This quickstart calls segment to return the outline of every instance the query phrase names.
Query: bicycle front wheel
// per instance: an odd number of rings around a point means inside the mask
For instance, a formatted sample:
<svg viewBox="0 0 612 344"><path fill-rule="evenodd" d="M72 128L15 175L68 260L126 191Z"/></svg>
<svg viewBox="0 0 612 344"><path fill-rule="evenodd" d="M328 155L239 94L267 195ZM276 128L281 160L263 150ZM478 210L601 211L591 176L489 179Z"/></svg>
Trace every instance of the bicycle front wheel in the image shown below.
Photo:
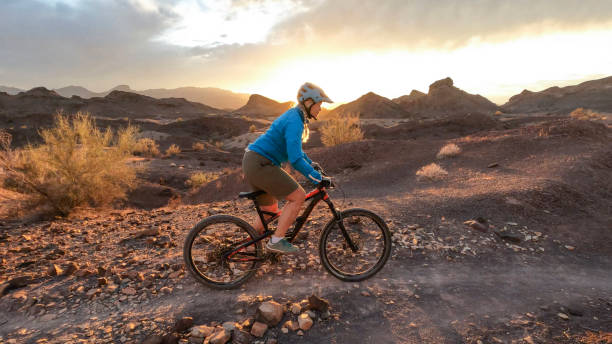
<svg viewBox="0 0 612 344"><path fill-rule="evenodd" d="M339 221L334 219L327 224L321 236L319 247L321 261L324 267L334 276L343 281L360 281L370 278L380 271L387 261L391 252L391 234L384 221L376 214L368 210L355 208L341 212L342 222L350 239L356 246L356 250L352 249L339 225Z"/></svg>
<svg viewBox="0 0 612 344"><path fill-rule="evenodd" d="M186 266L192 275L200 282L210 287L221 289L229 289L237 287L253 276L263 256L262 243L258 242L237 250L238 246L251 240L256 237L254 228L238 217L226 215L213 215L199 222L188 234L184 244L183 255Z"/></svg>

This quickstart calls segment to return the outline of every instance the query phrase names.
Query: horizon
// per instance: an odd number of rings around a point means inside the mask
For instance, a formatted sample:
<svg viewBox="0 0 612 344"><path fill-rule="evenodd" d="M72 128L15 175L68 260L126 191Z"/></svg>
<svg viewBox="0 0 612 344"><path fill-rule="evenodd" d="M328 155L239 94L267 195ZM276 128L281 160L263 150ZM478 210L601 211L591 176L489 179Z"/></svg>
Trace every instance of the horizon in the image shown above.
<svg viewBox="0 0 612 344"><path fill-rule="evenodd" d="M612 48L606 39L612 35L612 3L598 0L524 3L491 2L486 4L469 1L459 3L450 0L433 3L425 1L389 1L382 4L364 3L357 8L348 0L213 1L177 0L170 2L151 0L121 0L102 2L74 0L31 0L0 3L0 28L7 33L0 56L0 84L27 90L39 86L55 89L71 85L84 87L93 92L104 92L118 85L128 85L134 90L187 87L218 88L238 93L257 94L282 102L294 99L297 88L307 80L324 88L338 106L370 92L392 99L416 90L426 93L430 84L447 76L453 78L455 86L469 93L482 95L496 104L502 104L525 89L537 92L553 86L562 87L612 75Z"/></svg>

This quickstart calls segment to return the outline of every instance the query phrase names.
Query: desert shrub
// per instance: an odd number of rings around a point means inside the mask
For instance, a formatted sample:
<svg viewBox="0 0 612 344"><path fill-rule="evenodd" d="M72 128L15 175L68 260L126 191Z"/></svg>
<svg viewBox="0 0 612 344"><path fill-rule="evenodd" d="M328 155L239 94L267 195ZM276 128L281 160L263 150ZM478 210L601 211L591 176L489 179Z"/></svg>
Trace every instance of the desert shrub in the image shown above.
<svg viewBox="0 0 612 344"><path fill-rule="evenodd" d="M136 143L134 147L134 154L150 157L155 157L160 155L159 146L153 139L149 138L140 138Z"/></svg>
<svg viewBox="0 0 612 344"><path fill-rule="evenodd" d="M326 146L333 146L344 143L359 141L363 139L364 135L360 125L359 118L356 116L348 116L341 118L332 118L325 122L325 123L320 130L322 143Z"/></svg>
<svg viewBox="0 0 612 344"><path fill-rule="evenodd" d="M136 180L135 168L126 164L126 159L130 157L136 142L137 129L129 125L115 133L109 128L103 131L96 127L94 121L88 114L79 112L71 118L60 113L55 118L55 127L39 131L44 142L38 146L29 146L19 151L12 151L5 140L0 158L0 162L14 184L14 189L22 193L31 194L33 198L41 203L47 203L58 212L66 216L75 206L85 205L97 206L108 204L117 199L125 198L127 191L135 186Z"/></svg>
<svg viewBox="0 0 612 344"><path fill-rule="evenodd" d="M441 167L435 163L430 164L422 167L416 173L418 180L439 180L444 178L449 173Z"/></svg>
<svg viewBox="0 0 612 344"><path fill-rule="evenodd" d="M577 108L570 113L570 117L575 119L584 120L590 120L605 119L602 115L591 110L582 108Z"/></svg>
<svg viewBox="0 0 612 344"><path fill-rule="evenodd" d="M172 156L180 153L181 151L180 147L178 145L174 144L172 144L166 151L166 156Z"/></svg>
<svg viewBox="0 0 612 344"><path fill-rule="evenodd" d="M186 182L187 185L194 189L199 187L210 182L216 178L215 174L202 172L198 172L193 174L192 174L188 180Z"/></svg>
<svg viewBox="0 0 612 344"><path fill-rule="evenodd" d="M440 149L436 156L438 159L442 159L448 157L453 157L458 155L462 151L461 150L456 144L452 143L448 144L447 144Z"/></svg>
<svg viewBox="0 0 612 344"><path fill-rule="evenodd" d="M257 129L255 125L253 123L249 128L249 132L251 133L256 132Z"/></svg>
<svg viewBox="0 0 612 344"><path fill-rule="evenodd" d="M196 151L203 151L205 148L204 144L200 142L195 142L194 144L193 142L192 149L194 149Z"/></svg>

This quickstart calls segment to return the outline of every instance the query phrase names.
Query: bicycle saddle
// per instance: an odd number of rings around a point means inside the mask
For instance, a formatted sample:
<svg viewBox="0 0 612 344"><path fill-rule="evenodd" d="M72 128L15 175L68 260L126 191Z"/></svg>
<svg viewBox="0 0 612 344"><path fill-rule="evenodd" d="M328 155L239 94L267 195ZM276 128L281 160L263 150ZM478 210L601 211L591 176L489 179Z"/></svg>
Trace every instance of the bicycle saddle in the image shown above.
<svg viewBox="0 0 612 344"><path fill-rule="evenodd" d="M256 190L258 191L248 192L240 192L238 196L239 198L243 198L254 199L258 196L267 193L263 190Z"/></svg>

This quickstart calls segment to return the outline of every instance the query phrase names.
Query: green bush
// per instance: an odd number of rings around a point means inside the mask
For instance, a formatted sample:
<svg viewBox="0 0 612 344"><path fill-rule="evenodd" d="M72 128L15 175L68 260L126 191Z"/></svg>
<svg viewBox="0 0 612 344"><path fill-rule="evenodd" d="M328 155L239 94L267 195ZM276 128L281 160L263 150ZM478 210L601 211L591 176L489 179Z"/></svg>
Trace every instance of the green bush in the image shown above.
<svg viewBox="0 0 612 344"><path fill-rule="evenodd" d="M19 151L12 151L9 144L4 143L4 149L0 155L0 162L8 174L18 192L30 194L41 202L46 202L61 214L66 215L75 207L83 205L98 206L108 204L117 199L125 198L127 191L136 185L136 172L134 168L126 164L126 159L130 157L136 144L137 129L130 125L119 130L116 134L109 128L103 131L96 127L94 121L88 114L79 112L71 118L60 113L55 118L55 127L39 131L44 143L38 146L29 146Z"/></svg>

